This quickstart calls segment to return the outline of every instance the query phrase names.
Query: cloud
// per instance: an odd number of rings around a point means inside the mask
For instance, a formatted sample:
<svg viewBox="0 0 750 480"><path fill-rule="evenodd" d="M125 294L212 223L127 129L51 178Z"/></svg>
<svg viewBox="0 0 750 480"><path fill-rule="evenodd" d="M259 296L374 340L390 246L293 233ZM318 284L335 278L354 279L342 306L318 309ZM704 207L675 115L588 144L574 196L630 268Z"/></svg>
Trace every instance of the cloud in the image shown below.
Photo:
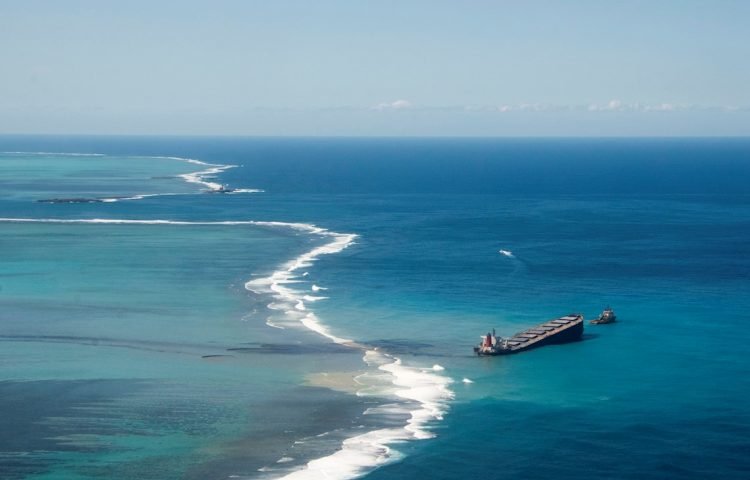
<svg viewBox="0 0 750 480"><path fill-rule="evenodd" d="M640 105L638 103L632 104L627 104L617 99L613 99L605 104L596 104L596 103L588 105L587 110L591 112L604 111L624 111L639 110Z"/></svg>
<svg viewBox="0 0 750 480"><path fill-rule="evenodd" d="M627 104L618 99L613 99L605 104L590 104L586 110L593 111L616 111L639 110L639 104Z"/></svg>
<svg viewBox="0 0 750 480"><path fill-rule="evenodd" d="M633 103L627 103L614 99L604 104L591 103L586 109L591 112L666 112L689 111L731 111L737 108L730 106L710 106L690 104L677 104L665 102L653 104L646 104L637 102Z"/></svg>
<svg viewBox="0 0 750 480"><path fill-rule="evenodd" d="M413 107L413 105L409 100L399 99L391 102L381 103L374 107L375 110L401 110L408 109Z"/></svg>
<svg viewBox="0 0 750 480"><path fill-rule="evenodd" d="M688 109L688 106L679 106L668 103L660 103L662 104L652 105L646 106L646 111L659 111L670 112L679 109Z"/></svg>
<svg viewBox="0 0 750 480"><path fill-rule="evenodd" d="M400 99L388 102L383 102L373 106L352 106L306 107L253 107L247 111L268 111L291 112L322 111L353 112L375 111L384 112L388 111L433 112L451 112L473 114L499 114L508 115L517 114L584 113L602 115L613 112L632 113L655 113L714 112L750 112L750 105L716 105L661 102L650 103L630 102L614 99L601 103L579 104L563 104L532 102L496 104L437 104L433 105L415 104L405 99ZM0 104L0 110L5 105Z"/></svg>
<svg viewBox="0 0 750 480"><path fill-rule="evenodd" d="M488 111L495 111L503 113L514 112L557 112L575 110L576 108L571 106L540 103L521 103L519 104L503 104L498 106L484 109Z"/></svg>
<svg viewBox="0 0 750 480"><path fill-rule="evenodd" d="M618 112L645 113L660 112L670 113L677 112L742 112L750 110L750 106L728 105L716 105L682 104L665 102L657 103L626 102L618 99L612 99L603 103L573 104L526 103L491 105L473 105L469 107L463 107L465 111L484 112L513 113L526 112L584 112L595 113Z"/></svg>

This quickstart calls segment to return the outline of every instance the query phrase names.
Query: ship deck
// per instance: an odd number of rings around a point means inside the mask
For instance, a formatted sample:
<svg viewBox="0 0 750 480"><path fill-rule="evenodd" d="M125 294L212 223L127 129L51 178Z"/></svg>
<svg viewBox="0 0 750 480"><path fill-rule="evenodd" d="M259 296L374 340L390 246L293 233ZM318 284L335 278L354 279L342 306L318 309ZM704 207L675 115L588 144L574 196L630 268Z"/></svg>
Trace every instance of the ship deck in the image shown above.
<svg viewBox="0 0 750 480"><path fill-rule="evenodd" d="M518 333L508 339L509 353L512 353L531 348L538 345L546 343L545 340L553 340L554 337L571 328L583 323L583 317L579 315L567 315L547 322L528 329Z"/></svg>

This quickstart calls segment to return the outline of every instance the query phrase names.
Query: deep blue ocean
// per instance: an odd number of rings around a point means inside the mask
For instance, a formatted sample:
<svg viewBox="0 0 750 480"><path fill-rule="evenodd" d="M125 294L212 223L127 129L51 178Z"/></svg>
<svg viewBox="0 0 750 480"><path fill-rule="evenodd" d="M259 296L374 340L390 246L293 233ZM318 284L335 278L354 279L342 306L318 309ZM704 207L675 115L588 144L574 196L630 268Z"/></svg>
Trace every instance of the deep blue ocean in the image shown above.
<svg viewBox="0 0 750 480"><path fill-rule="evenodd" d="M680 479L746 479L750 474L750 226L750 139L543 139L96 137L2 136L0 143L0 260L0 478L85 479L367 478ZM476 357L471 349L490 328L505 336L573 311L588 318L582 341L495 358ZM588 325L609 304L619 319L611 325Z"/></svg>

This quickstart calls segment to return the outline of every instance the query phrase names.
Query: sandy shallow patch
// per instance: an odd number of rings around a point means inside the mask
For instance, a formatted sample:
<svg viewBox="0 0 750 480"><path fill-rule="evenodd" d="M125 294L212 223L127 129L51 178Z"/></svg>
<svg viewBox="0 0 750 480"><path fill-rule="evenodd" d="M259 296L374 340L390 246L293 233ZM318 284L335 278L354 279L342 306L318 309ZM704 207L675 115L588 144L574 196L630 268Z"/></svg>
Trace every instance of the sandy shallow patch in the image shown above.
<svg viewBox="0 0 750 480"><path fill-rule="evenodd" d="M351 371L349 372L320 372L307 375L305 379L305 385L313 387L327 388L332 390L351 394L355 394L362 388L362 384L355 379L364 373L363 371Z"/></svg>

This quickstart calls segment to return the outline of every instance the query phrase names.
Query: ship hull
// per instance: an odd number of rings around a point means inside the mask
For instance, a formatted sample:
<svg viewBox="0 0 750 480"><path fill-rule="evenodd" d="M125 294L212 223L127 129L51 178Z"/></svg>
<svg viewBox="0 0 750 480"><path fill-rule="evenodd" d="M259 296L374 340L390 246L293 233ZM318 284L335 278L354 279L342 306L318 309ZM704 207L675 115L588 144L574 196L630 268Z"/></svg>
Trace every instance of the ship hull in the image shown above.
<svg viewBox="0 0 750 480"><path fill-rule="evenodd" d="M513 354L548 345L570 343L581 339L584 329L584 323L583 316L578 314L573 314L552 320L521 332L508 339L504 346L493 348L475 347L474 352L480 356L496 356Z"/></svg>
<svg viewBox="0 0 750 480"><path fill-rule="evenodd" d="M613 319L596 319L591 321L590 323L594 325L599 325L615 323L617 319L611 318Z"/></svg>

